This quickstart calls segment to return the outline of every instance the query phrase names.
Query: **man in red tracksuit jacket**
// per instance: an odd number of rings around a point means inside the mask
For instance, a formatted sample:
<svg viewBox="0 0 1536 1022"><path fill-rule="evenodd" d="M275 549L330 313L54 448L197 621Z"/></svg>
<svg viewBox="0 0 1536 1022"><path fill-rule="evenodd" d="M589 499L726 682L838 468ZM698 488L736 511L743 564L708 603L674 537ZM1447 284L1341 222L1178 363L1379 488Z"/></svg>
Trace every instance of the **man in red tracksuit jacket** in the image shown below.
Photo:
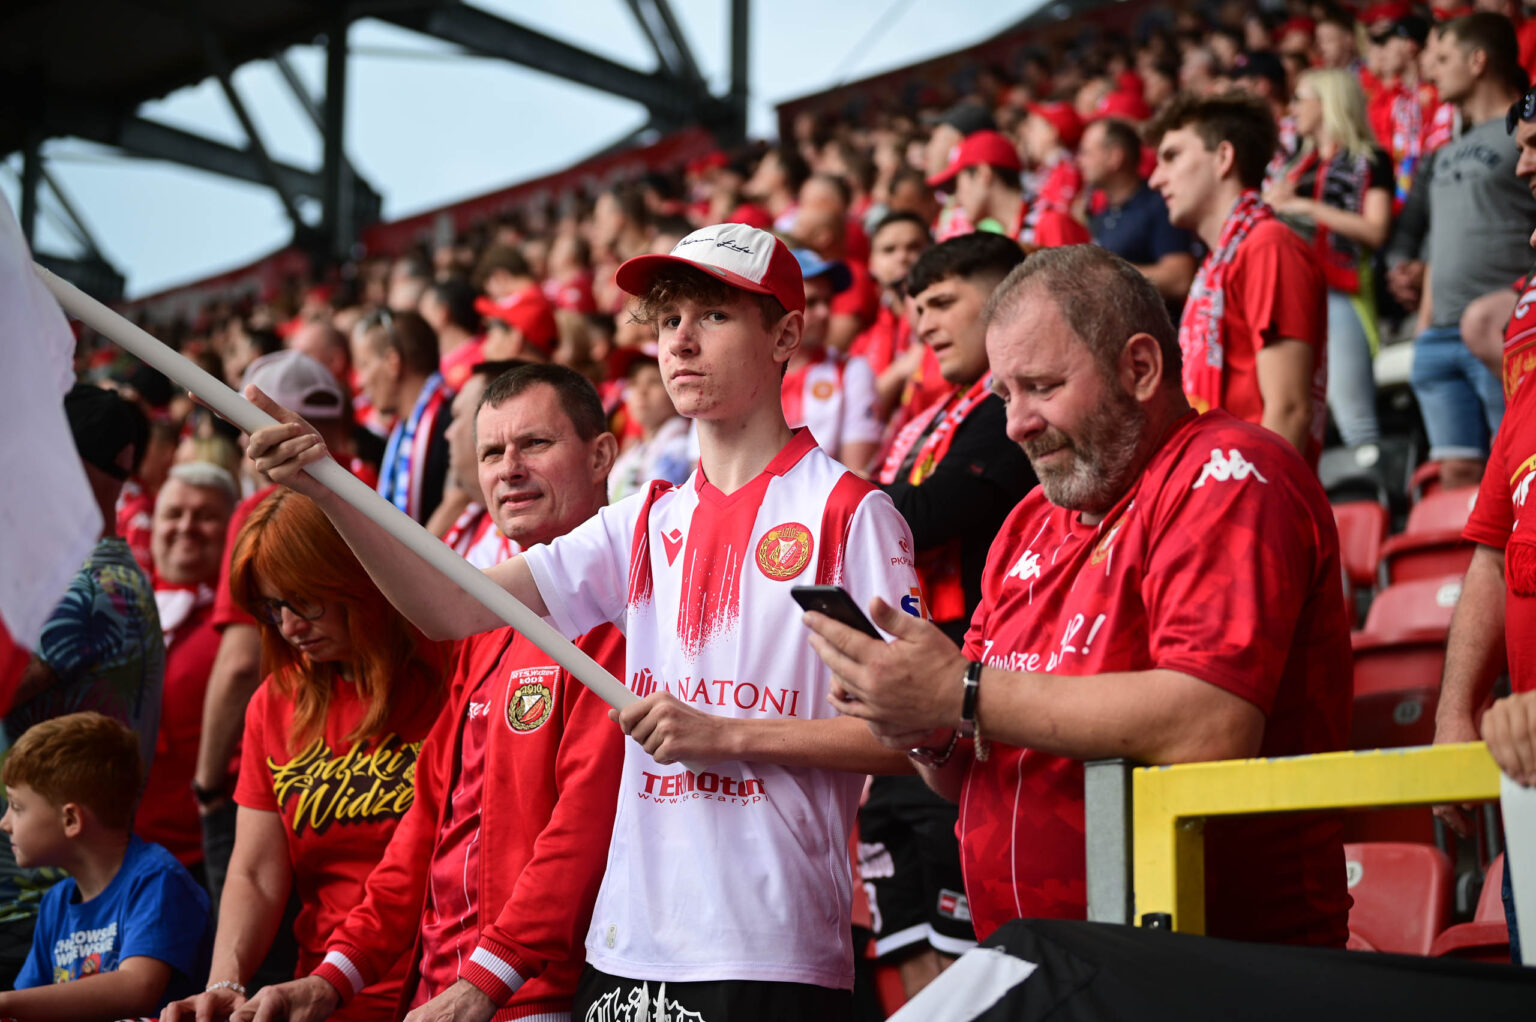
<svg viewBox="0 0 1536 1022"><path fill-rule="evenodd" d="M414 1008L410 1016L494 1020L568 1016L584 957L583 943L608 849L623 753L623 735L607 716L607 706L516 631L505 628L467 638L455 650L448 705L423 745L417 767L415 802L393 834L383 859L368 877L364 900L332 935L325 960L310 976L264 990L234 1014L234 1019L323 1020L410 953L412 966L397 1018ZM561 366L524 365L491 382L476 416L477 459L486 500L502 531L526 547L568 532L601 509L616 446L591 383ZM624 639L611 625L585 634L576 644L611 672L624 671Z"/></svg>

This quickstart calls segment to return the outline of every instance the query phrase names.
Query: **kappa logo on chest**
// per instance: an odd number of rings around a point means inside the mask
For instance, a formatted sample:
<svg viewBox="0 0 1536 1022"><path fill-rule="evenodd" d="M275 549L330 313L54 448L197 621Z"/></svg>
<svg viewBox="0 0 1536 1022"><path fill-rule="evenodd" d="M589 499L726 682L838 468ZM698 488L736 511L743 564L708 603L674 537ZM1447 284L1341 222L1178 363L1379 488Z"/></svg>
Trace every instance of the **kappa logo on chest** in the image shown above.
<svg viewBox="0 0 1536 1022"><path fill-rule="evenodd" d="M1032 579L1041 577L1042 571L1040 564L1040 557L1031 550L1026 550L1005 578L1016 578L1023 582L1027 582Z"/></svg>

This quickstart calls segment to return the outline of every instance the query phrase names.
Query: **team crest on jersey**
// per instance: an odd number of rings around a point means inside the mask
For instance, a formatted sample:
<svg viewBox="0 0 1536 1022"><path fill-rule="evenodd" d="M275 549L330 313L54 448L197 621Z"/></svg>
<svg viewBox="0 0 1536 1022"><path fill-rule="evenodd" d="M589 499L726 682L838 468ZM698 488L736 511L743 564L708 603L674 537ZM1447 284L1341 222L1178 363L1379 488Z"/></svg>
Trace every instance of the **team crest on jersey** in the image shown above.
<svg viewBox="0 0 1536 1022"><path fill-rule="evenodd" d="M835 394L835 385L830 381L822 380L816 382L812 387L811 393L813 398L817 400L824 401L829 399Z"/></svg>
<svg viewBox="0 0 1536 1022"><path fill-rule="evenodd" d="M526 733L536 731L545 724L551 715L553 707L553 684L558 668L552 667L543 667L515 671L509 680L509 693L506 705L505 715L507 724L515 733Z"/></svg>
<svg viewBox="0 0 1536 1022"><path fill-rule="evenodd" d="M1109 528L1095 547L1090 557L1090 563L1096 565L1104 561L1107 556L1114 541L1125 521L1125 516L1122 516Z"/></svg>
<svg viewBox="0 0 1536 1022"><path fill-rule="evenodd" d="M794 522L788 522L773 527L765 532L756 549L757 565L764 575L775 581L787 581L799 575L809 563L813 549L813 539L809 531L804 525Z"/></svg>
<svg viewBox="0 0 1536 1022"><path fill-rule="evenodd" d="M1512 492L1511 497L1514 506L1523 509L1528 499L1532 484L1532 480L1536 478L1536 455L1533 455L1518 468L1511 479Z"/></svg>

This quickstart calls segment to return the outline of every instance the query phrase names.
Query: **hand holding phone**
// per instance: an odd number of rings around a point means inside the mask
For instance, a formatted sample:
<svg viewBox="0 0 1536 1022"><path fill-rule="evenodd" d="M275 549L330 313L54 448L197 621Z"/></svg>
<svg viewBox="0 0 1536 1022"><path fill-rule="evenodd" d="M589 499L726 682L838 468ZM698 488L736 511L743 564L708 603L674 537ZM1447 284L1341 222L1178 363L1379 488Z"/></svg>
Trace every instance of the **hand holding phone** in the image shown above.
<svg viewBox="0 0 1536 1022"><path fill-rule="evenodd" d="M847 591L837 586L815 585L791 587L790 595L804 610L817 612L874 638L884 641L884 637L870 621Z"/></svg>

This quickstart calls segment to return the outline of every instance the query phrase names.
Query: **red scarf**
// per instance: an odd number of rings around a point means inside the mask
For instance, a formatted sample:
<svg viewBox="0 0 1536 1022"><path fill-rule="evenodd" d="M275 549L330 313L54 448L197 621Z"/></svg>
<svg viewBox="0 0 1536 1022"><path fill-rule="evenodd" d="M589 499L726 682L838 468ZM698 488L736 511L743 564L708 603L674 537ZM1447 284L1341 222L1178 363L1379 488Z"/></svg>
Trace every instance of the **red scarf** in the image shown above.
<svg viewBox="0 0 1536 1022"><path fill-rule="evenodd" d="M1206 257L1195 277L1180 323L1179 340L1183 362L1183 387L1190 402L1200 413L1223 405L1225 356L1223 333L1226 276L1240 244L1255 226L1274 217L1274 212L1262 199L1257 189L1243 192L1223 225L1217 245Z"/></svg>
<svg viewBox="0 0 1536 1022"><path fill-rule="evenodd" d="M990 393L990 374L985 374L963 393L957 388L947 397L922 412L904 426L896 437L882 465L878 478L882 486L896 482L904 465L909 465L906 481L917 486L928 478L946 454L960 425ZM921 444L913 454L913 449L921 439Z"/></svg>
<svg viewBox="0 0 1536 1022"><path fill-rule="evenodd" d="M1317 150L1313 147L1285 175L1294 186L1310 171L1314 174L1313 198L1320 205L1326 204L1326 192L1330 174L1349 175L1351 196L1356 202L1347 212L1361 213L1369 176L1369 162L1366 156L1353 156L1343 150L1324 163ZM1341 245L1335 245L1332 233L1320 222L1314 221L1311 246L1318 257L1327 284L1331 289L1354 295L1360 290L1359 265L1363 247L1345 240Z"/></svg>
<svg viewBox="0 0 1536 1022"><path fill-rule="evenodd" d="M990 394L990 374L986 374L965 391L955 390L916 417L899 432L878 476L880 484L889 485L903 475L909 484L920 485L931 475L950 449L957 431L967 418ZM920 551L915 558L915 565L932 620L941 624L963 619L966 611L960 568L960 543L957 538L941 546Z"/></svg>

